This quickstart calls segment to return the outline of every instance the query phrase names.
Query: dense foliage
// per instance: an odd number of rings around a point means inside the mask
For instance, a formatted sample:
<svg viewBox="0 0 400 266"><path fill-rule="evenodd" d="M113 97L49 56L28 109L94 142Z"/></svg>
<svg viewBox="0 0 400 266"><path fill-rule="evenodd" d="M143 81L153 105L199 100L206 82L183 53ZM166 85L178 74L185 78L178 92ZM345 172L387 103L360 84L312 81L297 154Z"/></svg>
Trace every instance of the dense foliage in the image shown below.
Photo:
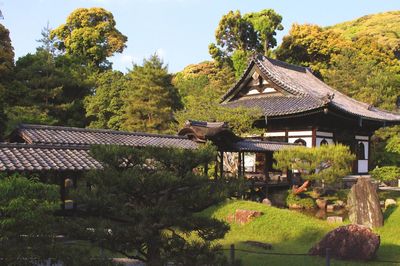
<svg viewBox="0 0 400 266"><path fill-rule="evenodd" d="M51 38L55 40L55 44L58 49L82 60L84 63L98 67L108 68L111 64L106 59L116 53L121 53L126 46L127 37L117 30L115 21L112 13L102 8L79 8L72 12L68 17L66 23L51 31Z"/></svg>
<svg viewBox="0 0 400 266"><path fill-rule="evenodd" d="M55 185L44 184L35 180L30 180L26 178L17 176L12 176L0 179L0 256L4 265L29 265L48 258L56 256L56 246L54 242L56 237L56 218L53 214L56 210L60 208L59 195L59 188ZM29 259L34 260L29 263Z"/></svg>
<svg viewBox="0 0 400 266"><path fill-rule="evenodd" d="M311 180L319 180L328 183L333 183L351 172L351 164L355 157L350 151L349 147L339 144L335 145L325 145L318 147L309 148L302 146L284 149L274 153L274 158L276 161L276 168L285 171L286 169L299 171L304 179Z"/></svg>
<svg viewBox="0 0 400 266"><path fill-rule="evenodd" d="M203 166L213 160L216 152L214 147L210 145L204 145L200 149L194 150L149 147L139 148L108 146L96 146L91 149L92 154L105 165L104 170L94 171L88 174L86 178L91 188L83 186L79 189L75 197L82 207L77 217L70 221L76 225L73 231L78 239L86 239L97 245L109 250L144 261L149 265L163 265L170 261L180 265L209 265L223 259L217 245L211 244L213 240L223 237L229 228L225 223L217 220L196 215L196 213L226 198L229 194L225 180L211 180L199 170L192 170Z"/></svg>
<svg viewBox="0 0 400 266"><path fill-rule="evenodd" d="M215 63L209 62L204 62L196 65L190 65L181 72L176 75L173 81L179 92L182 97L184 108L175 112L175 117L180 128L184 125L185 121L189 120L208 121L223 121L228 122L234 132L240 135L248 133L256 133L259 131L253 127L254 121L262 117L262 113L259 109L239 108L227 108L220 104L221 97L234 83L233 71L227 66L218 67Z"/></svg>
<svg viewBox="0 0 400 266"><path fill-rule="evenodd" d="M374 150L376 151L373 158L376 167L371 173L373 177L379 180L384 181L390 181L400 179L400 136L400 126L397 126L389 128L384 128L377 131L373 139Z"/></svg>
<svg viewBox="0 0 400 266"><path fill-rule="evenodd" d="M259 53L267 54L270 48L275 47L277 43L275 36L277 30L283 30L282 22L282 17L271 9L266 9L259 12L247 13L242 16L240 11L231 11L224 15L221 19L215 33L216 43L209 44L209 53L216 62L220 64L226 63L235 69L236 78L241 75L247 65L247 61L252 54Z"/></svg>
<svg viewBox="0 0 400 266"><path fill-rule="evenodd" d="M335 27L323 28L316 25L303 24L305 25L294 24L291 29L288 35L283 38L283 41L276 51L276 55L278 59L292 63L310 67L316 75L323 79L329 85L347 95L363 102L389 110L393 110L397 109L396 102L400 94L400 65L397 50L390 49L381 42L373 35L359 34L350 39L346 38L341 31L335 29Z"/></svg>

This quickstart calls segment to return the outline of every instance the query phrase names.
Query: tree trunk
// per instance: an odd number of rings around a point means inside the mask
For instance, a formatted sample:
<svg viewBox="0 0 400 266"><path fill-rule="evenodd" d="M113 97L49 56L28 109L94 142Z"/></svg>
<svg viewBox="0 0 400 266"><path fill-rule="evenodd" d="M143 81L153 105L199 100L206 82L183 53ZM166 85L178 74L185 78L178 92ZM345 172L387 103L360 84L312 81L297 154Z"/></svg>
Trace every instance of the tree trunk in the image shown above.
<svg viewBox="0 0 400 266"><path fill-rule="evenodd" d="M158 244L161 242L157 239L157 240L150 241L147 245L147 256L148 260L146 264L148 266L160 266L163 264L162 261L160 251L160 246L162 246Z"/></svg>

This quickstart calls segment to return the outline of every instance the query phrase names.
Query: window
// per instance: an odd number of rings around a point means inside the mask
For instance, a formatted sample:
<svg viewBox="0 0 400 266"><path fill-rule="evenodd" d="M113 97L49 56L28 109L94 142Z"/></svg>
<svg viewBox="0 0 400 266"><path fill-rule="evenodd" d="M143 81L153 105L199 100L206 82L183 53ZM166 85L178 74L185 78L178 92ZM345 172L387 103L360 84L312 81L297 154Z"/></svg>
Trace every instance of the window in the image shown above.
<svg viewBox="0 0 400 266"><path fill-rule="evenodd" d="M326 139L322 139L320 143L320 146L327 145L328 145L328 143Z"/></svg>
<svg viewBox="0 0 400 266"><path fill-rule="evenodd" d="M305 140L300 138L295 141L294 142L295 144L299 144L303 146L307 146L307 144Z"/></svg>
<svg viewBox="0 0 400 266"><path fill-rule="evenodd" d="M360 160L365 160L365 146L363 142L359 142L358 144L357 151L357 159Z"/></svg>

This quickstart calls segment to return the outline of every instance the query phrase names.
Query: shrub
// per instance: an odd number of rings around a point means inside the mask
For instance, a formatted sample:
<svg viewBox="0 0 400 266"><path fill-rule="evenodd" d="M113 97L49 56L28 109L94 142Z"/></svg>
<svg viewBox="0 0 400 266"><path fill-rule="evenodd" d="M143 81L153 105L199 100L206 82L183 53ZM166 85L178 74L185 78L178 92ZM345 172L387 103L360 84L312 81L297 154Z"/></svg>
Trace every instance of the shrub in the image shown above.
<svg viewBox="0 0 400 266"><path fill-rule="evenodd" d="M290 206L296 205L306 209L312 209L316 207L316 205L313 199L310 197L303 195L301 196L293 194L290 190L286 199L286 203L289 207Z"/></svg>

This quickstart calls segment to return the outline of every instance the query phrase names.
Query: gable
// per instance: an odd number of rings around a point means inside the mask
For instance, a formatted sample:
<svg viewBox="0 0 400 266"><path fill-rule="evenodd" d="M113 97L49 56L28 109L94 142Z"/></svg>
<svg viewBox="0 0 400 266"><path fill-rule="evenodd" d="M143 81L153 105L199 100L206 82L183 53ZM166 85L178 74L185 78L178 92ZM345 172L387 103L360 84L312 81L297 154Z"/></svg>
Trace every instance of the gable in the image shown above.
<svg viewBox="0 0 400 266"><path fill-rule="evenodd" d="M292 95L286 91L275 83L270 79L264 75L257 65L253 65L251 69L248 69L242 78L238 83L235 91L231 95L230 99L227 101L236 100L245 97L278 97L287 96Z"/></svg>

